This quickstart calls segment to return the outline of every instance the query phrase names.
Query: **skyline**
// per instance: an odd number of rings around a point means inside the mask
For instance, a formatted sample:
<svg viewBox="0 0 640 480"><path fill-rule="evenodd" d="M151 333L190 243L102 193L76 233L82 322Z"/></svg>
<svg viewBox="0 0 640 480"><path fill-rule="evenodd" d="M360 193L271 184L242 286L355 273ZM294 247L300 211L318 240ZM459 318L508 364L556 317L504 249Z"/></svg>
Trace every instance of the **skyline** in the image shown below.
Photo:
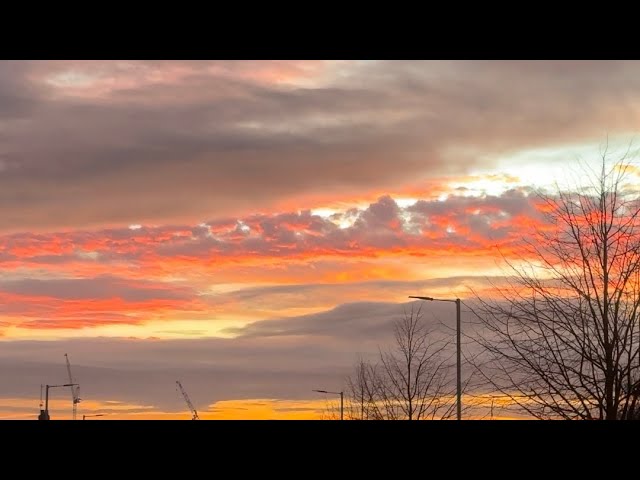
<svg viewBox="0 0 640 480"><path fill-rule="evenodd" d="M7 380L0 395L0 418L36 418L40 384L65 381L64 353L68 353L85 398L78 415L111 412L107 418L190 418L183 401L175 391L175 380L182 380L201 418L319 418L327 402L311 389L340 390L358 355L372 354L391 337L390 322L401 315L409 294L467 298L470 288L492 294L487 278L499 283L504 274L502 258L515 259L522 253L523 231L545 227L534 191L570 180L571 165L596 158L606 142L616 152L636 144L640 105L640 62L321 61L121 61L2 61L0 73L0 369ZM71 402L67 391L52 395L52 417L71 416ZM455 313L447 306L428 305L431 320L451 324ZM639 169L631 177L640 184Z"/></svg>

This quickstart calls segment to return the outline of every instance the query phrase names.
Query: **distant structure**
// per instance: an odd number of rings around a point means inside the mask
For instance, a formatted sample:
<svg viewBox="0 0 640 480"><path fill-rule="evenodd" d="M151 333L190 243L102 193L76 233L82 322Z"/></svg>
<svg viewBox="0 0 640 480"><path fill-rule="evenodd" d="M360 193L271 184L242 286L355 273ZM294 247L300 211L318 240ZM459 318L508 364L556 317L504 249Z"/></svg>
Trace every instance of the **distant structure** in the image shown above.
<svg viewBox="0 0 640 480"><path fill-rule="evenodd" d="M73 384L77 386L73 387L72 385L71 390L73 407L72 414L72 419L76 421L77 413L77 405L81 400L79 396L79 391L80 389L79 384L76 384L72 376L70 362L67 354L65 353L66 364L69 380L69 384Z"/></svg>
<svg viewBox="0 0 640 480"><path fill-rule="evenodd" d="M50 420L49 416L48 411L43 408L44 407L43 402L43 391L44 385L40 384L40 413L38 417L38 420Z"/></svg>
<svg viewBox="0 0 640 480"><path fill-rule="evenodd" d="M184 399L192 414L192 420L199 420L199 417L197 412L195 408L189 398L186 392L179 381L175 381Z"/></svg>
<svg viewBox="0 0 640 480"><path fill-rule="evenodd" d="M70 384L56 385L45 385L45 406L43 411L42 406L42 394L41 397L41 401L40 406L41 410L38 419L41 420L50 420L48 408L49 394L49 388L68 387L72 387L77 386L77 384L69 383ZM41 386L41 395L42 393L42 384Z"/></svg>

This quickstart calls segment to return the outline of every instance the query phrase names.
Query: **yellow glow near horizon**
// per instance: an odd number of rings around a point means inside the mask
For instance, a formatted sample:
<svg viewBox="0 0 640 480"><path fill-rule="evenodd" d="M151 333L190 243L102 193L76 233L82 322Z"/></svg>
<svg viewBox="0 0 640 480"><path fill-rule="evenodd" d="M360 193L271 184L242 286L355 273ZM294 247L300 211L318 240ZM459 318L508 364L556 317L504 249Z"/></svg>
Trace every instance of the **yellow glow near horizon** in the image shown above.
<svg viewBox="0 0 640 480"><path fill-rule="evenodd" d="M196 407L200 420L310 420L337 419L339 404L334 398L319 398L294 400L271 398L263 398L228 400L217 401L205 407ZM190 411L186 408L175 411L166 411L151 405L145 405L113 400L83 400L78 409L77 419L82 420L84 414L88 420L190 420L192 416ZM507 396L480 395L470 396L464 395L463 404L472 407L472 411L465 415L466 419L488 419L492 408L495 405L495 415L491 418L495 420L506 419L514 420L525 419L527 416L510 414L499 409L510 406L511 402ZM36 420L39 413L38 398L0 398L0 420ZM49 412L52 420L72 420L71 401L60 394L49 399ZM345 416L348 420L349 406L348 401L345 405ZM455 402L454 397L450 397L447 402Z"/></svg>

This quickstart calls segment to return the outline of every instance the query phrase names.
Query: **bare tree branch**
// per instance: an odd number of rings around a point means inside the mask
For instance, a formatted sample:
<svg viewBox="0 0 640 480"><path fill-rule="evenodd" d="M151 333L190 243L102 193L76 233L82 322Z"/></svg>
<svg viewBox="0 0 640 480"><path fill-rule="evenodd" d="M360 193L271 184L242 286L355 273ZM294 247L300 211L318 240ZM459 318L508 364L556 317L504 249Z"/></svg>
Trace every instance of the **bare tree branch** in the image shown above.
<svg viewBox="0 0 640 480"><path fill-rule="evenodd" d="M510 404L536 418L593 419L631 419L640 416L638 397L640 393L640 333L638 314L640 303L640 200L637 190L629 188L625 181L632 170L626 154L616 163L609 162L606 149L597 169L585 164L582 171L587 181L569 190L558 189L554 194L539 193L537 199L546 222L525 242L525 252L518 261L505 260L511 274L506 286L494 286L497 296L489 299L476 295L477 307L474 312L482 328L475 340L483 349L483 355L474 359L478 372L487 385L510 399Z"/></svg>
<svg viewBox="0 0 640 480"><path fill-rule="evenodd" d="M435 340L423 321L421 308L412 305L410 311L405 311L402 319L394 323L394 341L393 348L379 351L379 359L377 363L372 363L359 359L353 375L347 380L347 418L367 420L414 420L451 418L455 410L454 392L456 387L449 376L451 355L446 354L447 342Z"/></svg>

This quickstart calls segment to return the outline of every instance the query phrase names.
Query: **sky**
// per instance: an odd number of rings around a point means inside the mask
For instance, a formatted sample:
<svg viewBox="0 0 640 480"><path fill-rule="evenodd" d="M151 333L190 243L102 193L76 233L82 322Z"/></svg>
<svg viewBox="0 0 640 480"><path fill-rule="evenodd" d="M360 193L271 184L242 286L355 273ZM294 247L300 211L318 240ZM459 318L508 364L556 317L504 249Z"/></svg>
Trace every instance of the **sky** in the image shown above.
<svg viewBox="0 0 640 480"><path fill-rule="evenodd" d="M104 414L100 419L190 419L190 414L174 383L180 379L202 419L321 419L333 400L312 389L341 390L359 355L370 356L391 340L391 322L402 316L409 294L468 298L471 289L488 294L505 273L504 260L520 258L523 235L542 224L541 205L533 192L563 181L571 164L597 157L605 142L622 147L636 140L640 116L640 61L132 61L0 61L0 419L35 419L39 411L40 385L67 382L64 354L68 354L81 391L80 415ZM71 401L68 389L51 389L51 418L71 418ZM427 308L426 320L444 325L453 319L449 304L433 304Z"/></svg>

